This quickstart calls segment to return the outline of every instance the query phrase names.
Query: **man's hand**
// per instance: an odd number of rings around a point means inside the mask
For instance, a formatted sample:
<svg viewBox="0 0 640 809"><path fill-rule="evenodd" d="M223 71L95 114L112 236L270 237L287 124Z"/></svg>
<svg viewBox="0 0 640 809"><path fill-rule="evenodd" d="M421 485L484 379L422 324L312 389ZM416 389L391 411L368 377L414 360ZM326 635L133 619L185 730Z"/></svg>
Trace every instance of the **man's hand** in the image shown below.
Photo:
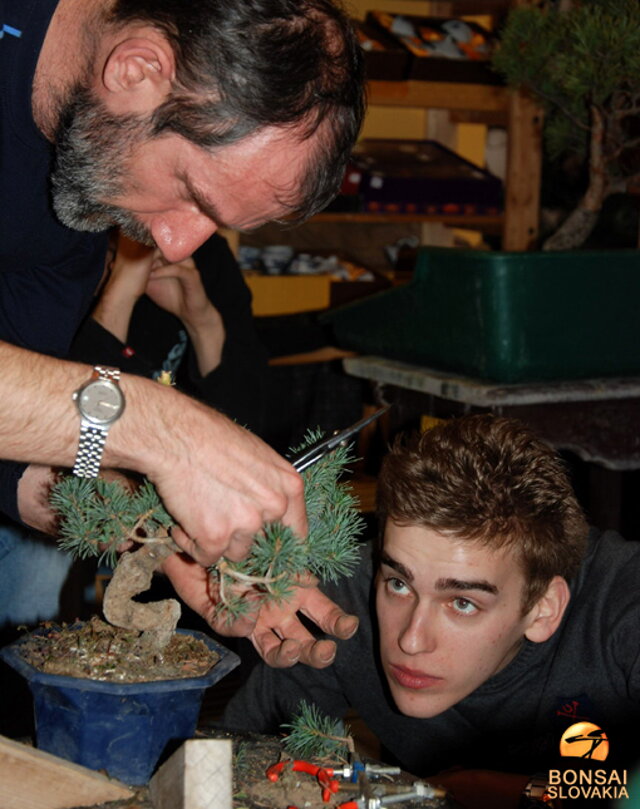
<svg viewBox="0 0 640 809"><path fill-rule="evenodd" d="M18 483L17 496L18 512L23 522L38 531L54 537L56 531L56 516L51 507L49 501L51 489L56 480L56 475L51 466L32 464L27 466Z"/></svg>
<svg viewBox="0 0 640 809"><path fill-rule="evenodd" d="M330 640L318 640L306 629L297 616L298 611L308 618L326 634L342 639L349 639L358 629L358 617L346 613L319 590L315 578L308 574L307 579L296 588L290 599L279 604L272 602L263 605L257 617L254 628L249 637L262 658L272 667L288 667L300 661L315 668L324 668L333 662L336 652L336 643Z"/></svg>
<svg viewBox="0 0 640 809"><path fill-rule="evenodd" d="M143 379L137 379L130 395L125 387L127 406L124 415L111 430L105 452L118 445L122 452L129 453L127 439L146 440L144 468L140 469L156 486L165 506L178 525L172 532L173 539L180 548L206 568L223 555L234 562L246 555L257 532L268 522L282 522L300 537L306 536L308 528L305 509L303 480L290 464L256 436L212 409L171 389ZM141 415L140 427L127 420L128 414ZM131 469L127 456L112 465ZM143 386L150 389L141 396Z"/></svg>
<svg viewBox="0 0 640 809"><path fill-rule="evenodd" d="M153 263L146 287L146 294L157 305L180 319L188 334L196 355L200 374L204 377L220 365L226 333L221 315L208 297L203 285L201 275L192 258L176 264L167 264L160 255Z"/></svg>
<svg viewBox="0 0 640 809"><path fill-rule="evenodd" d="M185 325L194 327L207 320L213 305L208 298L202 282L200 274L192 257L187 259L182 262L174 264L168 264L161 256L157 256L152 265L152 270L149 276L146 288L146 294L159 306L179 318Z"/></svg>
<svg viewBox="0 0 640 809"><path fill-rule="evenodd" d="M291 599L279 605L270 604L255 608L248 615L229 624L223 615L216 615L217 589L208 571L181 554L175 554L164 563L163 570L171 581L178 595L193 609L204 618L215 631L222 635L250 638L256 649L266 663L275 667L288 667L300 662L319 668L324 668L333 662L336 649L335 642L330 640L316 640L302 624L296 614L298 610L312 621L325 633L341 639L347 639L357 631L358 621L356 616L348 615L337 605L321 593L311 576L304 585L297 587ZM247 591L246 597L251 600L251 591Z"/></svg>
<svg viewBox="0 0 640 809"><path fill-rule="evenodd" d="M126 343L133 309L137 301L145 292L152 267L158 256L158 251L120 236L114 257L110 264L96 305L91 316L121 342Z"/></svg>

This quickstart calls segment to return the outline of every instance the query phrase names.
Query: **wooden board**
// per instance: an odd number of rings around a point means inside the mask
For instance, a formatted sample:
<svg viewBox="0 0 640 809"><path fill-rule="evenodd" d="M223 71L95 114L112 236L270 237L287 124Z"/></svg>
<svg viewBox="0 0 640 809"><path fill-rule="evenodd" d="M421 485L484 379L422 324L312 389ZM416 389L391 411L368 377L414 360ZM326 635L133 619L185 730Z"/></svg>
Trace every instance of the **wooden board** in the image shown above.
<svg viewBox="0 0 640 809"><path fill-rule="evenodd" d="M129 788L120 782L109 779L104 775L4 737L0 735L0 808L5 809L68 809L130 798L133 794Z"/></svg>

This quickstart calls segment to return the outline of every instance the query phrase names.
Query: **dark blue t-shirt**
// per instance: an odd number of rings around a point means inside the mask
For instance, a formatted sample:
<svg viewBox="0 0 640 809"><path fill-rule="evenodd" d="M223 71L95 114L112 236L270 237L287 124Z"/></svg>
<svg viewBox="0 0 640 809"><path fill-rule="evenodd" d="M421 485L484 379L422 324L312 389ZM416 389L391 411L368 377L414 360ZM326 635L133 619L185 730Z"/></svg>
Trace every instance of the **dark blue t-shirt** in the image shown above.
<svg viewBox="0 0 640 809"><path fill-rule="evenodd" d="M52 147L35 125L31 109L31 92L38 56L57 0L0 0L0 339L53 356L66 357L73 336L88 307L102 273L106 248L106 235L75 232L59 223L51 206L49 176L52 159ZM0 467L0 510L17 517L15 489L24 466L3 463Z"/></svg>

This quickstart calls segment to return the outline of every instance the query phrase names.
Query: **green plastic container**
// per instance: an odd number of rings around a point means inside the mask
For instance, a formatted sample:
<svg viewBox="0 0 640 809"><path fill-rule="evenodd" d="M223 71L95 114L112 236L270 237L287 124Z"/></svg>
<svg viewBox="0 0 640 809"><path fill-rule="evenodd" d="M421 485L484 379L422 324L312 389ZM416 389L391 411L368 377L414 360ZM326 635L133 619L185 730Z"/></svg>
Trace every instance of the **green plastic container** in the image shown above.
<svg viewBox="0 0 640 809"><path fill-rule="evenodd" d="M412 282L325 313L322 320L331 325L341 347L493 381L509 383L608 376L640 376L640 252L631 250L516 253L433 248L423 248L419 254Z"/></svg>

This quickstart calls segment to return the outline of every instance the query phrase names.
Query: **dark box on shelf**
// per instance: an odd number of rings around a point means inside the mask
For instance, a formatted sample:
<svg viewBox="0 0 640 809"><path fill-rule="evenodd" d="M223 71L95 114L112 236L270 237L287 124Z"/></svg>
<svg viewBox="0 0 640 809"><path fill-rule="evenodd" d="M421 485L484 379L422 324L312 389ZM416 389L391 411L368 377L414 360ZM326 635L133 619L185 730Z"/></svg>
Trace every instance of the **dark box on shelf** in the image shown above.
<svg viewBox="0 0 640 809"><path fill-rule="evenodd" d="M501 180L485 170L462 158L435 141L424 140L363 139L354 149L350 166L350 176L360 173L360 182L357 193L364 211L374 213L399 213L429 215L497 215L502 211L503 189Z"/></svg>
<svg viewBox="0 0 640 809"><path fill-rule="evenodd" d="M407 78L410 60L409 53L398 40L379 27L362 21L356 21L356 31L364 55L366 78L376 80L403 80Z"/></svg>
<svg viewBox="0 0 640 809"><path fill-rule="evenodd" d="M368 25L393 37L406 51L409 58L406 79L447 82L477 83L499 85L503 83L502 78L490 66L490 53L493 43L493 35L476 23L448 18L414 16L375 10L368 12L366 19Z"/></svg>

